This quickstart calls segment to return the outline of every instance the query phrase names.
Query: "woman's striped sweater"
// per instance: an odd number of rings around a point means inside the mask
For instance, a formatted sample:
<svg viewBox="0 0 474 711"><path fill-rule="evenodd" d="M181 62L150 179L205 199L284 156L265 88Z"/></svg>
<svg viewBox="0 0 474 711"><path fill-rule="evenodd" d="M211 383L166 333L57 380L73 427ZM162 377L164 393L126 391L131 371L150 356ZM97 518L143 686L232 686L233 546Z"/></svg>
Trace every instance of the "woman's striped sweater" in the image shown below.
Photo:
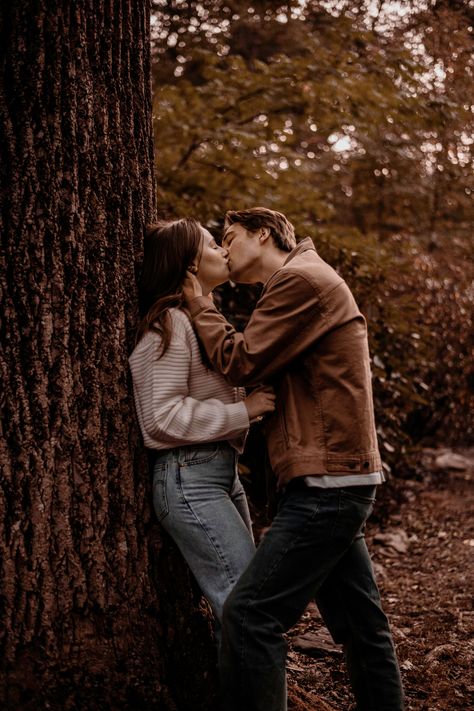
<svg viewBox="0 0 474 711"><path fill-rule="evenodd" d="M208 368L203 364L197 339L186 313L174 308L169 311L171 322L171 342L165 354L160 358L161 335L151 332L146 333L135 348L129 359L133 382L134 396L138 419L146 447L160 450L191 444L227 439L241 453L249 423L247 410L242 398L244 390L230 386L220 374Z"/></svg>

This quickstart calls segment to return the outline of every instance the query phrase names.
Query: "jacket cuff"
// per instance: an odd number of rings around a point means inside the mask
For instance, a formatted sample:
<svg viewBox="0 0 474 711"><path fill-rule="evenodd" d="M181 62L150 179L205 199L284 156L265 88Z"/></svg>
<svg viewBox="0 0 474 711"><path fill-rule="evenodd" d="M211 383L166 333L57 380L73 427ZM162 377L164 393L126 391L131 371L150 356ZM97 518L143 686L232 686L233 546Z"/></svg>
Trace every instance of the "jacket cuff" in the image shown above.
<svg viewBox="0 0 474 711"><path fill-rule="evenodd" d="M210 306L214 306L212 299L207 296L200 296L193 299L188 306L188 310L192 319L196 316L201 312Z"/></svg>

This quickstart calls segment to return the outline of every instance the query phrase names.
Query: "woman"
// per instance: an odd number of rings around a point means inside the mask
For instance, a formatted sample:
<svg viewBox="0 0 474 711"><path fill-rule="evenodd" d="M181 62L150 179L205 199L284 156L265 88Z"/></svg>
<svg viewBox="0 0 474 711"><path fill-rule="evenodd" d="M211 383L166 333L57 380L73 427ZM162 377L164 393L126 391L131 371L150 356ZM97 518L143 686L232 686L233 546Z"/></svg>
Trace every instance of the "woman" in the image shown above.
<svg viewBox="0 0 474 711"><path fill-rule="evenodd" d="M249 423L274 409L274 394L268 389L256 390L243 401L242 391L229 385L222 376L211 369L202 353L188 317L183 309L182 285L188 268L195 273L206 294L228 279L227 251L216 244L211 234L193 219L182 219L152 225L145 238L144 259L139 289L142 320L138 328L137 344L130 358L137 414L146 447L153 451L153 502L158 519L176 542L212 608L217 620L221 619L223 602L254 553L254 546L247 500L237 474L237 456L242 450Z"/></svg>

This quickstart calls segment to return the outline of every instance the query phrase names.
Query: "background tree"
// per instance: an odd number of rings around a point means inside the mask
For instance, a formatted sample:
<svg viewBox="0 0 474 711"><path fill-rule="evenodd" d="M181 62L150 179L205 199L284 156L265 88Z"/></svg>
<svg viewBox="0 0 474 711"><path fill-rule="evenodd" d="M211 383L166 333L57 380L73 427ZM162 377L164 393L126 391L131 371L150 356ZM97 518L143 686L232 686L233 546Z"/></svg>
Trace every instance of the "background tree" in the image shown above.
<svg viewBox="0 0 474 711"><path fill-rule="evenodd" d="M0 706L4 709L163 709L212 708L209 685L214 661L205 614L199 611L189 576L177 553L153 523L147 471L135 423L127 361L136 321L136 275L145 223L153 218L155 208L151 116L149 9L145 0L109 4L103 0L53 3L38 1L2 3L0 14L1 78L0 90L1 164L1 322L2 430L0 458L1 662Z"/></svg>

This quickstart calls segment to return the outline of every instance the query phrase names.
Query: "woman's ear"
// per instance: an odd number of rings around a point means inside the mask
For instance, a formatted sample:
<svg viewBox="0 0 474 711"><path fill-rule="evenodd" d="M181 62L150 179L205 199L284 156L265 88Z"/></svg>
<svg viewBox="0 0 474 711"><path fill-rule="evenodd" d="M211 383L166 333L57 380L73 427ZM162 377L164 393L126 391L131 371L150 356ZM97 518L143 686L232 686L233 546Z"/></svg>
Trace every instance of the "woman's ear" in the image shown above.
<svg viewBox="0 0 474 711"><path fill-rule="evenodd" d="M188 271L192 273L192 274L196 274L198 270L197 266L193 264L188 267Z"/></svg>

